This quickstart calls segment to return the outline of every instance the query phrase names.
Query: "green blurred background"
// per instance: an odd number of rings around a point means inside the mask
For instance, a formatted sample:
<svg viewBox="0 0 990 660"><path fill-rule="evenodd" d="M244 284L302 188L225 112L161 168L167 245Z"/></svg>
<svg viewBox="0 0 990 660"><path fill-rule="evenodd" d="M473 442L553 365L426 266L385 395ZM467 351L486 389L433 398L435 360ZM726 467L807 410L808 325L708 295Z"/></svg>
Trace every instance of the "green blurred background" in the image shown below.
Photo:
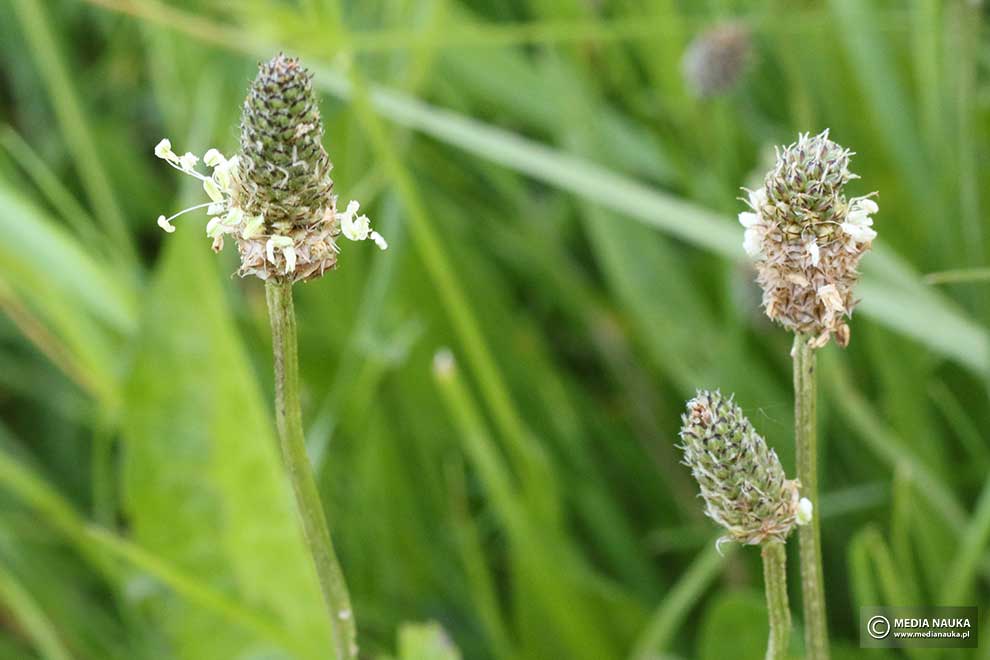
<svg viewBox="0 0 990 660"><path fill-rule="evenodd" d="M674 445L683 403L698 386L732 392L793 473L789 335L763 318L736 221L741 185L754 185L773 160L772 146L830 127L834 139L856 151L850 195L879 191L876 250L866 258L850 348L826 347L820 355L821 507L829 616L836 657L901 657L858 650L857 610L861 604L989 604L990 452L987 173L990 108L990 45L983 3L953 0L787 2L639 0L189 0L0 0L0 658L326 658L327 625L280 467L271 417L270 341L262 285L234 277L234 250L212 255L201 214L182 217L173 236L156 228L155 217L201 201L202 192L153 157L152 147L166 135L178 151L236 150L240 104L257 62L284 48L315 71L339 195L360 200L392 247L346 244L338 272L297 288L305 422L324 502L350 586L365 657L448 658L452 640L467 659L762 658L766 629L758 551L743 547L722 558ZM732 88L702 96L683 77L682 58L696 36L734 20L743 59L714 61L714 80L740 70ZM795 547L791 547L791 603L800 626ZM973 657L976 652L916 651L910 658Z"/></svg>

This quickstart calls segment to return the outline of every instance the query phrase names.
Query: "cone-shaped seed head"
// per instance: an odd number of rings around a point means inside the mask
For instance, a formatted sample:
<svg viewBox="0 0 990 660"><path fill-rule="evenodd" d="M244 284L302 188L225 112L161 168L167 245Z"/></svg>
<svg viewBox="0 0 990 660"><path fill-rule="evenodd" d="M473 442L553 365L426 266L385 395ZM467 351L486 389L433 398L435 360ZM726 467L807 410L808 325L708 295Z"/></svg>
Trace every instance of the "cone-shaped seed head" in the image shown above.
<svg viewBox="0 0 990 660"><path fill-rule="evenodd" d="M814 346L824 345L833 334L841 346L848 342L849 330L845 322L857 303L852 292L858 279L857 265L876 235L870 215L879 209L870 196L847 199L843 191L846 184L857 176L848 170L850 152L829 139L826 131L813 137L803 133L798 141L780 150L774 168L766 175L763 187L749 193L751 212L740 213L740 221L747 228L743 247L756 259L757 279L763 290L763 305L768 316L790 330L815 335Z"/></svg>
<svg viewBox="0 0 990 660"><path fill-rule="evenodd" d="M241 275L253 274L263 279L270 277L289 277L296 281L312 279L337 266L337 248L334 238L340 234L330 173L332 165L322 145L323 128L312 84L312 74L300 65L298 59L280 54L261 66L244 102L241 123L241 150L233 190L233 203L250 217L263 218L263 229L257 237L237 240L242 262Z"/></svg>
<svg viewBox="0 0 990 660"><path fill-rule="evenodd" d="M169 217L159 215L158 226L170 233L176 231L172 221L186 213L205 207L210 219L205 229L216 253L223 249L225 238L235 239L241 258L240 275L303 281L316 278L337 266L338 247L334 239L341 234L350 241L373 241L380 250L387 249L387 240L372 228L369 218L360 212L360 203L352 200L343 212L338 212L330 172L332 165L322 145L323 128L312 86L312 76L294 59L280 54L261 66L244 102L241 124L241 152L229 159L214 147L203 154L203 164L212 169L212 175L197 171L198 156L189 152L179 156L166 138L155 146L155 154L176 169L199 180L210 201L190 207Z"/></svg>
<svg viewBox="0 0 990 660"><path fill-rule="evenodd" d="M295 59L280 54L261 66L244 102L241 123L241 146L238 195L241 208L251 215L264 215L266 226L283 231L310 226L315 216L331 205L333 184L330 174L332 166L322 144L323 128L316 97L312 88L312 75Z"/></svg>
<svg viewBox="0 0 990 660"><path fill-rule="evenodd" d="M700 493L706 504L705 513L729 531L725 539L747 544L758 544L768 540L784 541L795 524L799 505L797 481L787 479L775 453L754 429L739 407L729 398L724 397L718 392L700 391L687 404L687 412L682 416L681 447L684 453L684 462L691 470L700 487Z"/></svg>

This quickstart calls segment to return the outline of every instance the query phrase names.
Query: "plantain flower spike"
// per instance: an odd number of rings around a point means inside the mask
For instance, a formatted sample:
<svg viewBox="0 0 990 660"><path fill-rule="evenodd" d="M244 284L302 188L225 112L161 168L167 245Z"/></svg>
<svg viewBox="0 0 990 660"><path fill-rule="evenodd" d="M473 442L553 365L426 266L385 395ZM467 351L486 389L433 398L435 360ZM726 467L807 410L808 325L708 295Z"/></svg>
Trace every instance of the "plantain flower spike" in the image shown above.
<svg viewBox="0 0 990 660"><path fill-rule="evenodd" d="M859 177L847 169L852 152L830 140L826 130L819 135L801 134L797 142L778 150L776 164L766 176L762 187L748 192L748 204L752 210L738 214L740 222L745 228L743 248L755 260L758 282L763 290L763 306L768 317L792 331L812 335L811 345L816 348L824 346L833 335L839 345L845 347L850 339L847 321L857 303L853 291L859 277L858 264L876 236L871 216L879 210L872 198L876 193L860 197L847 198L843 190L849 181Z"/></svg>
<svg viewBox="0 0 990 660"><path fill-rule="evenodd" d="M359 213L359 203L351 200L344 211L339 211L330 173L333 166L322 144L323 128L310 73L297 60L280 54L261 66L244 102L241 121L241 152L228 159L215 148L208 150L202 160L213 172L208 175L197 171L198 156L188 152L181 156L173 152L171 142L165 138L155 147L155 154L177 169L200 180L209 200L168 217L160 216L157 224L170 233L176 230L171 220L190 211L205 207L210 218L205 230L216 252L222 251L225 235L234 238L241 258L240 276L254 275L264 280L274 277L302 281L314 279L337 266L339 250L336 240L341 234L351 241L372 240L382 251L388 247L384 238L371 228L368 217Z"/></svg>
<svg viewBox="0 0 990 660"><path fill-rule="evenodd" d="M799 483L795 480L788 480L776 454L755 430L738 405L718 392L699 390L696 396L687 403L687 412L682 415L681 444L685 461L699 485L707 516L725 528L727 532L718 542L733 541L752 546L769 541L784 542L796 524L806 524L812 518L812 505L809 499L799 497Z"/></svg>
<svg viewBox="0 0 990 660"><path fill-rule="evenodd" d="M744 24L737 22L727 22L715 26L700 34L689 44L682 57L681 66L683 79L690 92L697 98L704 99L716 97L731 91L742 78L750 62L752 51L752 40L750 29Z"/></svg>

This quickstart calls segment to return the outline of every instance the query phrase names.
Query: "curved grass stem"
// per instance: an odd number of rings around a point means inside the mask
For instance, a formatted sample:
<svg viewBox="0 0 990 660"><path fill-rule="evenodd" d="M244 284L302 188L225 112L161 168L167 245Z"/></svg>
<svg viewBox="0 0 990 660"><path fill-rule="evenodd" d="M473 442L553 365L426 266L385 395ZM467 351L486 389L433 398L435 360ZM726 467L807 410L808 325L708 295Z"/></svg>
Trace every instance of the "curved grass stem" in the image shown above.
<svg viewBox="0 0 990 660"><path fill-rule="evenodd" d="M800 559L806 654L809 660L828 660L829 648L826 617L821 549L817 471L816 380L816 363L814 349L809 345L810 337L796 333L792 351L795 400L795 435L797 475L800 482L802 495L812 501L814 514L810 523L799 527Z"/></svg>
<svg viewBox="0 0 990 660"><path fill-rule="evenodd" d="M324 512L305 446L300 407L296 328L291 281L269 279L266 283L266 296L272 331L275 375L275 401L277 429L284 462L292 486L308 549L313 559L324 600L330 613L330 623L337 660L349 660L357 657L356 629L347 586L333 548Z"/></svg>

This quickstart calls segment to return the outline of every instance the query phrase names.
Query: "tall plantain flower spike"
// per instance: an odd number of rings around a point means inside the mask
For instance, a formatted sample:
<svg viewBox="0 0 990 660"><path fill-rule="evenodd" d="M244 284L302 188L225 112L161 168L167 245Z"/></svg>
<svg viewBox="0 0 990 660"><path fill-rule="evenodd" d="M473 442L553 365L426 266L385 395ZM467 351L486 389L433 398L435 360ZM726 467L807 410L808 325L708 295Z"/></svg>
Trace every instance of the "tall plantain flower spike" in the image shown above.
<svg viewBox="0 0 990 660"><path fill-rule="evenodd" d="M343 212L338 211L330 172L333 166L322 144L323 128L310 73L296 59L280 54L261 66L244 102L241 121L241 152L228 159L215 148L206 152L203 161L213 172L208 176L196 170L198 158L190 152L178 157L166 138L155 147L156 155L181 171L200 180L210 200L169 217L159 216L158 224L167 232L176 231L171 221L186 212L205 207L210 218L206 230L217 253L223 248L225 235L234 238L241 258L240 276L254 275L264 280L274 277L306 282L336 267L339 251L335 238L342 234L352 241L371 239L381 250L388 248L385 239L371 228L368 217L358 214L359 203L351 200Z"/></svg>
<svg viewBox="0 0 990 660"><path fill-rule="evenodd" d="M685 464L690 468L700 487L700 494L704 501L706 515L726 529L727 533L719 542L730 541L753 545L769 541L785 541L795 524L805 524L811 520L812 506L808 499L799 497L799 483L795 480L788 480L775 453L755 430L738 405L718 392L698 391L696 397L687 402L687 412L682 415L681 444Z"/></svg>
<svg viewBox="0 0 990 660"><path fill-rule="evenodd" d="M847 199L843 189L849 181L859 177L847 169L852 152L830 140L827 130L818 135L801 134L797 142L778 150L776 164L766 176L762 187L748 192L748 203L752 210L738 214L745 229L744 250L755 259L759 283L763 290L763 307L770 318L792 331L812 335L812 347L822 347L833 335L842 347L848 344L850 332L846 322L858 301L852 295L858 276L857 265L876 237L871 216L879 210L872 198L876 193Z"/></svg>

